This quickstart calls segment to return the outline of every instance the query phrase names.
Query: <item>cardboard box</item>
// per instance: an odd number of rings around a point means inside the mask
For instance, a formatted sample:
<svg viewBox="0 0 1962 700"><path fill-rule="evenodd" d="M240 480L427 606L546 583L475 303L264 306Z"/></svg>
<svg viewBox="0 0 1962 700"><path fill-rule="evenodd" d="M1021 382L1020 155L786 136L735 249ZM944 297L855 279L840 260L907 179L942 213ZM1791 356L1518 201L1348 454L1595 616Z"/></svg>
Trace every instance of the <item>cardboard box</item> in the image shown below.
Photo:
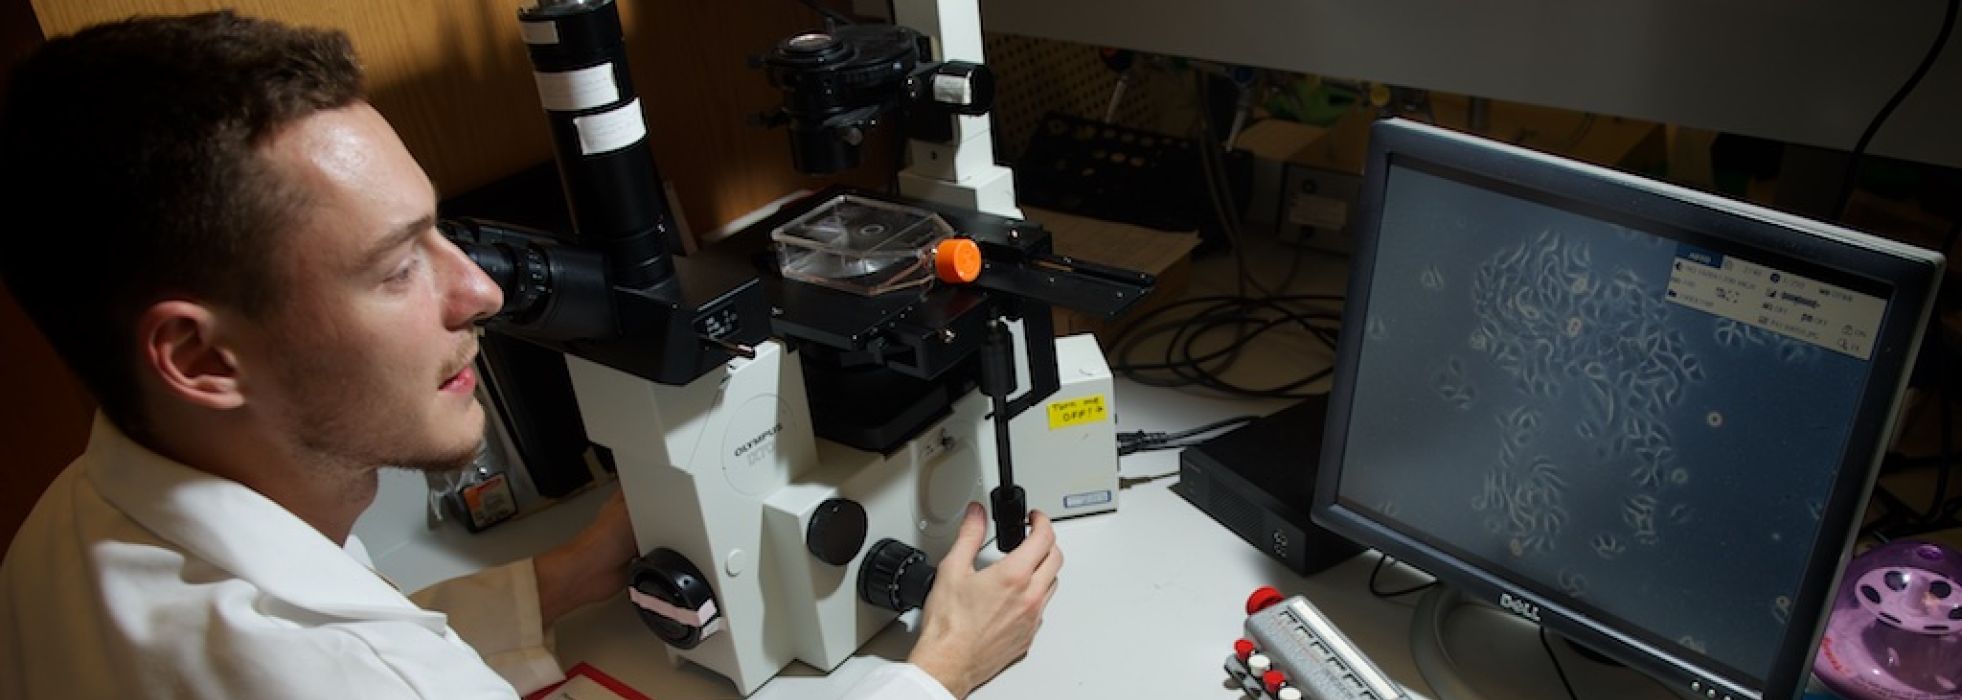
<svg viewBox="0 0 1962 700"><path fill-rule="evenodd" d="M1110 321L1095 319L1064 309L1054 309L1053 317L1058 337L1087 332L1093 333L1107 353L1115 336L1153 310L1174 302L1183 295L1190 273L1190 254L1200 241L1196 232L1169 232L1033 208L1024 208L1025 217L1041 224L1051 233L1055 254L1095 263L1148 273L1157 276L1157 283L1152 293L1124 314Z"/></svg>
<svg viewBox="0 0 1962 700"><path fill-rule="evenodd" d="M1359 197L1371 125L1377 117L1374 109L1352 109L1326 127L1272 118L1254 122L1239 134L1234 147L1253 156L1249 180L1250 198L1242 217L1250 230L1272 231L1278 237L1329 252L1348 253L1354 245L1346 224ZM1666 139L1662 128L1652 123L1493 100L1487 102L1484 136L1599 164L1639 171L1655 171L1665 159ZM1430 92L1431 114L1444 127L1466 132L1471 106L1466 96ZM1423 119L1425 114L1413 114L1410 118Z"/></svg>
<svg viewBox="0 0 1962 700"><path fill-rule="evenodd" d="M1244 129L1235 140L1235 148L1246 151L1260 160L1361 175L1367 155L1367 139L1372 113L1354 109L1328 128L1277 119L1268 119L1255 122Z"/></svg>

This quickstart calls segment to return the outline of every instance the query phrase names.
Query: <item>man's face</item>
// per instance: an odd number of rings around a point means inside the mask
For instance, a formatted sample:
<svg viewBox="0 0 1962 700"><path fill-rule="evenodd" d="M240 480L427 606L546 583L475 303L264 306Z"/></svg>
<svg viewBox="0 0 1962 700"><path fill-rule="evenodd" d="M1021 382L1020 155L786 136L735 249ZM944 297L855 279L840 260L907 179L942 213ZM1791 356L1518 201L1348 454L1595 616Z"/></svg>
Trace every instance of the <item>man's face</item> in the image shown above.
<svg viewBox="0 0 1962 700"><path fill-rule="evenodd" d="M497 286L434 228L435 198L431 184L385 120L365 103L316 114L283 128L260 151L289 186L304 194L293 223L274 246L275 278L283 281L282 295L266 318L243 375L247 394L303 455L356 465L443 469L467 465L483 436L484 412L474 399L476 340L472 322L496 311L503 301Z"/></svg>

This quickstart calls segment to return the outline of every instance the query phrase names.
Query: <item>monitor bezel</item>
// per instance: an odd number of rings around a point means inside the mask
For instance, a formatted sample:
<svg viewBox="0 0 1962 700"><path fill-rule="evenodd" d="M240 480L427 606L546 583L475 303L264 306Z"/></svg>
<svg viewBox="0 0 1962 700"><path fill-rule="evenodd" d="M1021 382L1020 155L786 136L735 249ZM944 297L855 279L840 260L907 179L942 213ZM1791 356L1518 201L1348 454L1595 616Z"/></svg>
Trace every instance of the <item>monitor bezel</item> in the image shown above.
<svg viewBox="0 0 1962 700"><path fill-rule="evenodd" d="M1312 516L1320 525L1423 569L1475 599L1497 601L1503 593L1537 607L1541 625L1656 677L1675 689L1719 688L1736 697L1798 698L1863 510L1877 475L1883 436L1891 435L1908 371L1926 325L1943 262L1940 255L1827 224L1579 162L1400 119L1388 119L1372 126L1370 153L1354 232L1356 240ZM1722 241L1726 245L1771 252L1775 257L1815 262L1845 275L1872 280L1892 290L1872 355L1875 368L1861 396L1857 421L1849 434L1774 666L1762 681L1708 659L1691 658L1587 616L1532 585L1482 569L1346 504L1338 498L1345 446L1373 274L1390 164L1406 160L1497 182L1554 199Z"/></svg>

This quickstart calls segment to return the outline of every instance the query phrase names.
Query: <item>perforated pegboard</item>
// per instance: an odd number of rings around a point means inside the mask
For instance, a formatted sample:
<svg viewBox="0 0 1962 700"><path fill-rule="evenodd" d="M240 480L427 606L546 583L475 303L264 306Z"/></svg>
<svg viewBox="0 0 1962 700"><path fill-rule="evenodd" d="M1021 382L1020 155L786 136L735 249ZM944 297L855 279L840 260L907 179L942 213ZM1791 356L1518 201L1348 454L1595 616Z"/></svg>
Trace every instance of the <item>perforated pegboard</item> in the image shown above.
<svg viewBox="0 0 1962 700"><path fill-rule="evenodd" d="M999 161L1012 162L1023 153L1041 116L1055 110L1090 119L1103 119L1119 74L1104 64L1096 46L1006 34L984 33L985 60L997 77L997 101L993 113L996 156ZM1181 126L1167 132L1165 122L1191 101L1189 88L1182 89L1174 75L1150 68L1141 56L1136 63L1114 121L1122 125L1180 135Z"/></svg>

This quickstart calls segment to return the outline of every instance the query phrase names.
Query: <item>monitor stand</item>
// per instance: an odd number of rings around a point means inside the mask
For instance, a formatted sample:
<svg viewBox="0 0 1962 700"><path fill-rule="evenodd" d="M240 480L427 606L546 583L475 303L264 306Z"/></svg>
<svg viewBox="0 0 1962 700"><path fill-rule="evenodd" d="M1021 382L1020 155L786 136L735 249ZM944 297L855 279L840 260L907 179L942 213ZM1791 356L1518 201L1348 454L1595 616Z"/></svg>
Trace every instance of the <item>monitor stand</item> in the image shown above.
<svg viewBox="0 0 1962 700"><path fill-rule="evenodd" d="M1537 625L1482 602L1467 598L1450 586L1439 584L1425 591L1413 615L1410 634L1412 656L1421 675L1437 697L1453 700L1568 700L1546 650L1539 643ZM1586 699L1702 700L1684 690L1679 692L1549 631L1549 640L1578 696Z"/></svg>

